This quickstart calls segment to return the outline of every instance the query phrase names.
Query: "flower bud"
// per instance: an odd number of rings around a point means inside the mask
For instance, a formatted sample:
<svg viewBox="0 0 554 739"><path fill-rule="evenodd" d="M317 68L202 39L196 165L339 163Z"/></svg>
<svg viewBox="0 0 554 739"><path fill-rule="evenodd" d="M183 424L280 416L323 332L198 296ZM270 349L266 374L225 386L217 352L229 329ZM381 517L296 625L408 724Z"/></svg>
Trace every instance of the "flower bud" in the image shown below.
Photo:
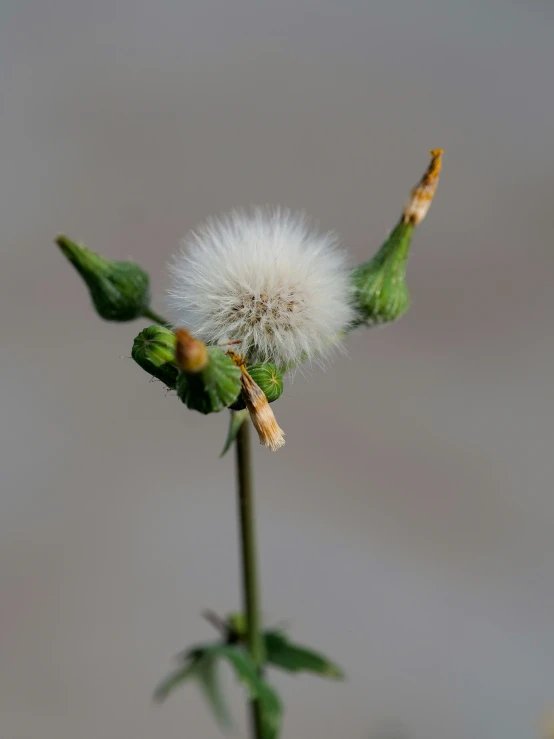
<svg viewBox="0 0 554 739"><path fill-rule="evenodd" d="M149 275L139 266L131 262L116 262L109 260L70 240L61 234L55 241L63 253L76 269L88 286L93 303L99 315L105 320L122 322L132 320L142 316L149 307Z"/></svg>
<svg viewBox="0 0 554 739"><path fill-rule="evenodd" d="M178 329L175 331L176 343L176 359L178 367L184 372L191 373L195 373L200 371L205 368L208 363L208 351L206 345L201 341L195 338L186 329Z"/></svg>
<svg viewBox="0 0 554 739"><path fill-rule="evenodd" d="M351 328L362 324L371 325L396 320L408 310L410 302L406 281L406 269L410 245L414 229L425 217L437 188L443 150L437 149L430 152L432 158L428 168L417 186L412 190L410 199L404 208L401 219L385 242L372 259L354 269L351 274L355 305L358 315Z"/></svg>
<svg viewBox="0 0 554 739"><path fill-rule="evenodd" d="M188 371L182 371L178 374L176 389L181 400L191 409L196 410L204 414L220 411L234 402L241 391L241 371L230 357L225 354L217 347L205 347L207 355L207 362L200 370ZM200 355L199 351L196 358Z"/></svg>
<svg viewBox="0 0 554 739"><path fill-rule="evenodd" d="M171 389L175 389L178 374L178 370L175 361L176 340L175 333L161 326L153 325L140 332L134 341L131 355L135 362L147 372L161 381Z"/></svg>
<svg viewBox="0 0 554 739"><path fill-rule="evenodd" d="M359 315L356 325L364 323L370 325L396 320L409 308L410 300L405 277L408 254L414 226L400 221L387 240L372 259L353 270L351 277L354 290L355 305Z"/></svg>
<svg viewBox="0 0 554 739"><path fill-rule="evenodd" d="M279 369L273 363L260 363L247 367L248 373L265 394L268 402L272 403L280 397L284 388L283 378ZM237 400L232 406L233 410L241 410L247 407L241 395Z"/></svg>
<svg viewBox="0 0 554 739"><path fill-rule="evenodd" d="M248 373L257 385L262 389L266 396L267 400L271 403L280 397L284 388L283 378L279 370L274 364L268 363L264 364L260 363L248 367Z"/></svg>

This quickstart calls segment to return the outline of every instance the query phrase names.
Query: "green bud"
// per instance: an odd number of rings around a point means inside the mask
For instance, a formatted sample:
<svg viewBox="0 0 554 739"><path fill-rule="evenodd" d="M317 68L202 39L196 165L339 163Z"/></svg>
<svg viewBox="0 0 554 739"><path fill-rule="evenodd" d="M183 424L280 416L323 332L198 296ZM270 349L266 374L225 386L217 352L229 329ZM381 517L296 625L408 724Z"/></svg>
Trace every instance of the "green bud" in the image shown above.
<svg viewBox="0 0 554 739"><path fill-rule="evenodd" d="M241 388L241 370L235 364L231 358L216 347L208 347L208 362L200 371L190 372L179 372L176 387L179 396L189 409L196 410L204 414L218 412L231 405L239 395Z"/></svg>
<svg viewBox="0 0 554 739"><path fill-rule="evenodd" d="M247 631L247 622L246 617L243 613L237 612L235 613L228 614L226 621L228 631L234 636L242 637L246 637Z"/></svg>
<svg viewBox="0 0 554 739"><path fill-rule="evenodd" d="M280 397L284 388L283 378L279 369L273 363L260 363L247 367L247 371L255 382L263 391L269 403L271 403ZM239 397L232 407L233 410L241 410L246 408L243 398Z"/></svg>
<svg viewBox="0 0 554 739"><path fill-rule="evenodd" d="M93 303L99 315L105 320L122 322L132 320L142 316L149 308L149 275L139 266L131 262L115 262L107 259L81 245L75 243L61 234L56 240L57 244L82 277L89 289Z"/></svg>
<svg viewBox="0 0 554 739"><path fill-rule="evenodd" d="M278 399L282 393L284 388L283 379L279 370L275 365L270 363L263 364L259 363L247 368L248 372L257 385L262 389L270 403Z"/></svg>
<svg viewBox="0 0 554 739"><path fill-rule="evenodd" d="M175 389L178 373L175 361L176 338L173 332L164 327L153 325L140 332L134 341L131 355L135 362L147 372L161 381L171 389Z"/></svg>
<svg viewBox="0 0 554 739"><path fill-rule="evenodd" d="M384 244L373 258L352 271L351 278L358 317L349 328L354 328L362 324L371 325L395 320L408 310L410 301L405 274L410 245L414 229L424 218L430 206L436 191L442 166L443 149L432 149L430 153L431 159L427 169L418 183L411 191L409 200L404 207L401 219Z"/></svg>
<svg viewBox="0 0 554 739"><path fill-rule="evenodd" d="M406 282L406 267L414 226L401 220L392 232L387 240L372 259L354 269L351 274L351 279L354 290L354 298L359 318L354 325L383 323L398 319L409 308L410 300Z"/></svg>

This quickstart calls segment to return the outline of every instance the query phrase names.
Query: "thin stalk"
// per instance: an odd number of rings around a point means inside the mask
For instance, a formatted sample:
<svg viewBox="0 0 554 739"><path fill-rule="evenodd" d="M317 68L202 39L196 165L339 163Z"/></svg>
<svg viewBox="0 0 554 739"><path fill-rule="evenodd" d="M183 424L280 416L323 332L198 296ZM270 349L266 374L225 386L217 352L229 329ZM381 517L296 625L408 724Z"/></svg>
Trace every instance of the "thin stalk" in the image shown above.
<svg viewBox="0 0 554 739"><path fill-rule="evenodd" d="M170 327L170 323L167 319L162 316L158 314L150 308L145 308L142 315L147 318L162 326Z"/></svg>
<svg viewBox="0 0 554 739"><path fill-rule="evenodd" d="M243 611L246 615L247 629L247 647L258 669L261 674L263 661L263 651L260 630L260 610L257 563L253 485L250 439L250 423L247 418L242 424L238 433L236 443L236 455L239 523L240 529L240 548L243 594ZM259 700L253 699L250 704L253 739L263 739L262 709Z"/></svg>

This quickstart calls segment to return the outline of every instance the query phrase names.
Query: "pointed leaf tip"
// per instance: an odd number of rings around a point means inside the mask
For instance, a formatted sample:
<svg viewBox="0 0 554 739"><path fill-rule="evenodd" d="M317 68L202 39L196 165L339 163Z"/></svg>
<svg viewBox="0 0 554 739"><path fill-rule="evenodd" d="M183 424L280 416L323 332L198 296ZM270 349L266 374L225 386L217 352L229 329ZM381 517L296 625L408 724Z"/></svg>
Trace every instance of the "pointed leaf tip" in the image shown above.
<svg viewBox="0 0 554 739"><path fill-rule="evenodd" d="M157 702L164 702L171 693L190 678L194 676L195 671L197 667L197 660L193 660L181 666L164 678L155 689L153 698Z"/></svg>
<svg viewBox="0 0 554 739"><path fill-rule="evenodd" d="M345 677L343 671L338 665L322 654L304 646L289 641L286 635L279 631L269 631L264 633L264 639L267 661L274 666L290 672L309 672L327 678L341 680Z"/></svg>
<svg viewBox="0 0 554 739"><path fill-rule="evenodd" d="M231 720L230 713L221 690L218 672L219 644L189 649L184 657L184 664L168 675L157 687L154 694L154 701L162 703L171 693L190 679L196 680L216 721L223 730L228 730L231 726Z"/></svg>

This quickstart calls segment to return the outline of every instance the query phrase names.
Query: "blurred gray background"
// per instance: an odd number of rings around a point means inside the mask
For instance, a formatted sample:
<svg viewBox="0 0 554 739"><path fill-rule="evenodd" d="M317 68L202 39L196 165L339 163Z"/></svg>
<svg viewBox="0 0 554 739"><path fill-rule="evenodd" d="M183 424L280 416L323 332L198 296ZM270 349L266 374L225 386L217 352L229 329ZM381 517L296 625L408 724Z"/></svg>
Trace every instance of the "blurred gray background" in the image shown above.
<svg viewBox="0 0 554 739"><path fill-rule="evenodd" d="M151 691L181 647L212 634L199 612L207 606L221 613L239 607L233 458L217 459L226 431L227 416L203 418L187 411L127 358L141 323L107 325L96 318L82 284L51 241L60 230L115 258L134 258L152 271L157 309L163 309L167 262L181 237L207 215L250 203L274 203L302 209L343 236L354 264L371 256L395 222L410 189L426 167L430 147L445 147L445 167L435 203L416 235L409 270L413 309L398 325L350 336L349 356L290 384L276 408L288 445L275 456L255 446L265 620L289 624L295 638L325 649L347 669L348 683L275 676L287 706L284 738L533 739L554 705L554 397L552 204L554 200L554 5L548 0L380 0L183 1L179 0L3 0L0 11L0 159L2 379L0 535L0 739L211 739L219 733L192 685L161 708L151 704ZM240 690L227 678L239 737L246 736Z"/></svg>

